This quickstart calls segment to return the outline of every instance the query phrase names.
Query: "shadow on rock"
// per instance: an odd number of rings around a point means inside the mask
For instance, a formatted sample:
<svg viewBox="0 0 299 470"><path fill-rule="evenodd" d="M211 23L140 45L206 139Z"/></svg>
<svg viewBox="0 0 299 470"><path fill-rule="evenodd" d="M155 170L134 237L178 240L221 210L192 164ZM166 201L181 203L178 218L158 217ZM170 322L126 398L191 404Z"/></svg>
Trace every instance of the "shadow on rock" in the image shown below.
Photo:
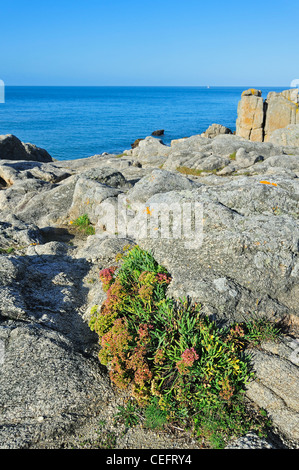
<svg viewBox="0 0 299 470"><path fill-rule="evenodd" d="M84 259L75 259L65 253L69 247L63 243L55 242L50 242L44 245L30 246L27 251L27 255L21 257L3 256L0 271L0 283L3 303L1 301L0 315L5 318L25 321L34 325L37 324L47 329L58 331L69 339L78 350L83 350L87 349L95 343L95 338L83 316L85 312L89 289L85 287L83 281L90 268L90 264ZM8 308L11 304L15 308Z"/></svg>

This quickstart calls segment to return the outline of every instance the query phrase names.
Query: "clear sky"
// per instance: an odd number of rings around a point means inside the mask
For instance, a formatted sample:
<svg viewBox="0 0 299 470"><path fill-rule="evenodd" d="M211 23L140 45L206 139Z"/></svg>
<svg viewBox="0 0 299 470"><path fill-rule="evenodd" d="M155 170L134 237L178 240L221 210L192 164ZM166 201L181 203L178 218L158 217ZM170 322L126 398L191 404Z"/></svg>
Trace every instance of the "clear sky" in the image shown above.
<svg viewBox="0 0 299 470"><path fill-rule="evenodd" d="M0 0L1 26L0 30L1 44L0 77L8 85L171 85L194 86L208 85L215 86L290 86L291 81L299 77L299 30L298 26L299 2L294 0L277 1L253 0L249 2L216 0L62 0Z"/></svg>

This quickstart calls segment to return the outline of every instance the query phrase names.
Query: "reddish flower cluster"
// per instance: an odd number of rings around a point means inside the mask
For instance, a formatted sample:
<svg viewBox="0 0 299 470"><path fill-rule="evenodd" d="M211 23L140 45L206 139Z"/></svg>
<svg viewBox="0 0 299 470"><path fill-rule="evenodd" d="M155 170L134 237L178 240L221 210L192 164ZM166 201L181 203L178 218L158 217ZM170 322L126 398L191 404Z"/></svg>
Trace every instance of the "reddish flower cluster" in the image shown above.
<svg viewBox="0 0 299 470"><path fill-rule="evenodd" d="M126 389L128 386L131 380L126 371L125 366L119 359L118 357L113 357L113 358L111 362L111 368L109 372L109 374L111 381L117 385L120 389Z"/></svg>
<svg viewBox="0 0 299 470"><path fill-rule="evenodd" d="M154 288L154 286L147 285L143 285L138 291L138 293L141 298L144 302L148 302L151 300Z"/></svg>
<svg viewBox="0 0 299 470"><path fill-rule="evenodd" d="M158 349L155 354L154 361L155 364L159 365L163 365L165 358L164 351L162 349Z"/></svg>
<svg viewBox="0 0 299 470"><path fill-rule="evenodd" d="M135 347L134 351L129 360L127 360L127 367L133 371L134 371L134 379L135 383L139 386L144 387L146 382L151 380L152 376L152 372L151 372L147 363L145 359L146 351L146 347L139 344Z"/></svg>
<svg viewBox="0 0 299 470"><path fill-rule="evenodd" d="M148 285L152 284L155 280L155 275L153 272L147 271L143 271L140 275L138 279L138 282L143 285Z"/></svg>
<svg viewBox="0 0 299 470"><path fill-rule="evenodd" d="M118 358L121 362L125 362L127 357L127 351L132 338L128 330L127 320L119 318L114 321L113 327L106 333L102 336L101 340L101 344L102 348L99 354L100 359L102 363L106 363L113 358Z"/></svg>
<svg viewBox="0 0 299 470"><path fill-rule="evenodd" d="M101 307L100 312L97 317L93 319L93 327L100 337L108 331L112 326L118 314L118 310L125 298L125 292L119 280L116 280L108 289L107 294L107 298L103 303Z"/></svg>
<svg viewBox="0 0 299 470"><path fill-rule="evenodd" d="M194 361L198 359L199 357L194 348L192 347L191 349L187 349L183 352L181 356L183 361L185 364L185 365L190 367L193 365Z"/></svg>
<svg viewBox="0 0 299 470"><path fill-rule="evenodd" d="M117 280L108 288L107 293L107 297L103 305L104 305L105 309L110 310L114 310L118 309L119 306L123 300L125 296L125 293L122 285L119 280Z"/></svg>
<svg viewBox="0 0 299 470"><path fill-rule="evenodd" d="M235 325L235 327L233 327L230 329L230 333L233 335L239 336L240 337L244 337L245 333L243 327L239 325Z"/></svg>
<svg viewBox="0 0 299 470"><path fill-rule="evenodd" d="M237 324L237 325L231 327L228 334L226 338L226 341L229 342L233 341L236 348L237 347L241 347L243 346L243 342L242 338L246 335L242 326Z"/></svg>
<svg viewBox="0 0 299 470"><path fill-rule="evenodd" d="M234 387L231 386L229 382L229 380L227 377L220 382L218 383L222 385L222 389L219 394L221 398L228 401L233 395L234 391Z"/></svg>
<svg viewBox="0 0 299 470"><path fill-rule="evenodd" d="M106 293L114 280L114 274L117 268L118 267L114 266L112 267L111 267L101 270L99 274L100 280L102 281L103 289Z"/></svg>
<svg viewBox="0 0 299 470"><path fill-rule="evenodd" d="M181 356L181 360L176 363L177 369L179 370L180 374L184 375L188 373L193 364L199 357L194 348L192 347L191 349L187 349L183 352Z"/></svg>
<svg viewBox="0 0 299 470"><path fill-rule="evenodd" d="M144 323L146 324L140 324L138 331L139 338L141 343L145 344L149 343L150 339L149 329L153 329L153 325Z"/></svg>
<svg viewBox="0 0 299 470"><path fill-rule="evenodd" d="M156 275L156 280L159 281L157 282L163 284L161 283L169 284L171 282L171 278L167 274L159 273L157 274Z"/></svg>
<svg viewBox="0 0 299 470"><path fill-rule="evenodd" d="M131 392L140 404L146 403L150 396L153 377L148 359L148 355L152 338L151 330L155 327L148 322L131 325L130 316L126 319L126 313L131 312L133 300L138 296L144 303L144 310L154 306L156 290L161 297L161 290L160 285L164 286L170 283L171 279L169 275L152 271L142 271L137 281L133 281L129 287L128 282L123 285L120 277L115 275L117 265L100 271L99 275L103 288L107 295L106 299L97 313L97 319L93 320L94 330L99 334L101 349L99 353L99 358L102 364L109 366L109 373L111 381L124 390L130 385ZM156 351L154 360L156 364L162 365L165 360L164 351Z"/></svg>

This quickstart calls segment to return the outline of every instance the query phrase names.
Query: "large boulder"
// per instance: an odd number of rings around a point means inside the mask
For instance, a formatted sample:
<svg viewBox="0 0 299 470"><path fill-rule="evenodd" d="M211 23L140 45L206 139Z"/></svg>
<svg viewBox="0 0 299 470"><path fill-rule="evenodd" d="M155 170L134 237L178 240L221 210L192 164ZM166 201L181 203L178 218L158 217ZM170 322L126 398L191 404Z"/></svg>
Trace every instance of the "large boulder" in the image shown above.
<svg viewBox="0 0 299 470"><path fill-rule="evenodd" d="M48 163L33 161L22 160L20 161L14 161L6 160L0 162L0 178L4 187L8 187L17 182L33 179L53 183L58 183L71 175L69 171L57 167L52 163Z"/></svg>
<svg viewBox="0 0 299 470"><path fill-rule="evenodd" d="M296 95L287 94L280 93L270 92L267 97L266 104L266 112L264 132L265 134L264 139L266 142L269 141L271 135L275 130L284 128L289 125L299 123L298 105ZM296 102L287 97L289 96L296 100Z"/></svg>
<svg viewBox="0 0 299 470"><path fill-rule="evenodd" d="M69 211L69 218L75 219L85 214L87 214L91 223L96 224L98 221L98 213L100 204L107 199L115 197L122 193L121 189L114 188L85 177L79 177L74 190L72 204Z"/></svg>
<svg viewBox="0 0 299 470"><path fill-rule="evenodd" d="M73 195L78 176L74 175L61 184L54 185L50 183L47 183L32 179L28 179L15 182L12 186L0 192L0 206L2 213L13 213L17 215L20 220L26 223L34 223L40 227L44 227L58 223L67 219L69 210L73 201Z"/></svg>
<svg viewBox="0 0 299 470"><path fill-rule="evenodd" d="M130 151L130 155L144 166L146 165L151 166L156 166L163 165L166 159L170 152L170 148L164 144L162 140L151 136L149 136L144 139L140 140L137 146Z"/></svg>
<svg viewBox="0 0 299 470"><path fill-rule="evenodd" d="M236 123L236 135L254 141L262 142L263 140L264 105L263 100L261 94L261 90L249 89L243 92L241 99L238 105L238 115Z"/></svg>
<svg viewBox="0 0 299 470"><path fill-rule="evenodd" d="M179 205L189 204L191 208L197 204L201 205L204 215L197 222L202 225L203 237L198 246L195 232L192 239L176 236L169 238L159 237L159 232L153 237L141 238L138 242L144 247L152 250L159 263L167 267L173 278L168 294L177 298L188 294L202 304L205 312L227 321L241 321L245 318L253 318L255 314L272 318L281 318L287 314L298 315L298 277L299 273L297 263L299 237L298 224L298 188L294 179L284 177L266 180L256 176L237 178L236 180L210 186L202 185L190 191L172 191L165 193L157 193L146 200L145 206L149 208L148 213L149 223L154 214L151 209L160 205L165 222L168 210ZM181 213L173 216L177 224ZM139 226L137 218L135 227Z"/></svg>
<svg viewBox="0 0 299 470"><path fill-rule="evenodd" d="M269 141L276 145L290 146L295 147L299 147L299 123L297 124L291 124L286 126L286 127L281 129L277 129L273 131L269 138Z"/></svg>
<svg viewBox="0 0 299 470"><path fill-rule="evenodd" d="M136 201L140 202L144 202L148 199L155 194L160 193L177 190L190 189L196 188L197 184L186 177L184 177L174 172L159 169L155 169L148 175L144 177L136 183L134 187L128 191L127 195L127 199L133 203Z"/></svg>
<svg viewBox="0 0 299 470"><path fill-rule="evenodd" d="M24 143L19 140L16 136L10 134L6 135L0 135L0 160L27 160L45 162L50 162L54 160L52 158L47 151L34 145L30 143Z"/></svg>
<svg viewBox="0 0 299 470"><path fill-rule="evenodd" d="M228 128L222 125L213 123L202 135L202 137L213 138L217 136L217 135L228 134L232 134L232 131Z"/></svg>
<svg viewBox="0 0 299 470"><path fill-rule="evenodd" d="M243 92L238 105L238 114L236 124L236 135L254 141L263 142L268 142L272 134L275 130L284 128L291 124L299 124L299 115L298 111L299 101L298 89L285 90L279 93L275 92L269 92L265 101L263 101L260 90L248 89Z"/></svg>
<svg viewBox="0 0 299 470"><path fill-rule="evenodd" d="M297 397L299 381L299 369L298 350L299 342L289 336L287 336L277 343L271 342L264 342L259 350L255 350L252 355L253 362L256 375L256 380L250 382L247 386L246 395L261 408L266 409L268 414L272 421L274 430L277 431L283 443L289 447L298 448L299 436L299 430L298 426L299 418L299 403Z"/></svg>
<svg viewBox="0 0 299 470"><path fill-rule="evenodd" d="M0 328L0 341L4 355L0 364L0 448L26 448L51 438L55 439L61 435L70 432L84 420L92 417L95 412L102 413L106 406L106 400L111 399L111 390L106 376L97 364L90 351L95 343L94 336L83 319L80 310L85 301L88 289L83 285L83 280L89 269L88 263L82 259L75 260L68 256L69 247L54 242L43 245L28 246L27 253L21 257L1 255L0 272L1 323Z"/></svg>

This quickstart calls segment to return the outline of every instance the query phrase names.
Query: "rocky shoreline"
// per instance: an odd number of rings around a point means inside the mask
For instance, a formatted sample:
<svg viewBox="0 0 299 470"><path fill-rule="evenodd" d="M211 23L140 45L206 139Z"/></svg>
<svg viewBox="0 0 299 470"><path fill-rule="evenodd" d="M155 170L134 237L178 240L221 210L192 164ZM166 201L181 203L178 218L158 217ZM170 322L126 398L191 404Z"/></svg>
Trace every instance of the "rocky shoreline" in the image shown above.
<svg viewBox="0 0 299 470"><path fill-rule="evenodd" d="M161 434L138 427L129 429L113 426L113 414L125 397L111 386L106 370L97 360L97 338L88 326L91 308L102 303L105 296L97 273L116 261L115 257L129 243L135 243L152 252L156 260L167 268L173 278L167 294L176 298L187 295L201 304L204 313L225 323L263 316L284 326L284 334L278 343L266 343L254 351L253 358L257 378L249 384L246 393L248 400L267 411L273 423L273 433L267 440L250 435L229 444L227 448L299 448L299 408L298 395L299 373L299 258L299 145L283 145L277 141L256 142L232 133L219 126L214 126L208 133L173 141L169 147L156 137L148 136L121 155L97 155L80 160L55 161L42 149L21 142L13 136L0 136L0 258L0 353L0 448L78 448L85 441L95 446L110 445L114 449L162 448L202 448L201 444L182 431L169 429ZM163 238L140 235L136 228L140 223L140 207L148 208L148 220L155 204L171 207L178 202L182 204L201 204L203 211L203 239L200 247L186 247L184 236ZM119 210L119 200L126 203L126 234L110 223L109 214ZM88 236L76 228L71 222L86 213L96 233Z"/></svg>

